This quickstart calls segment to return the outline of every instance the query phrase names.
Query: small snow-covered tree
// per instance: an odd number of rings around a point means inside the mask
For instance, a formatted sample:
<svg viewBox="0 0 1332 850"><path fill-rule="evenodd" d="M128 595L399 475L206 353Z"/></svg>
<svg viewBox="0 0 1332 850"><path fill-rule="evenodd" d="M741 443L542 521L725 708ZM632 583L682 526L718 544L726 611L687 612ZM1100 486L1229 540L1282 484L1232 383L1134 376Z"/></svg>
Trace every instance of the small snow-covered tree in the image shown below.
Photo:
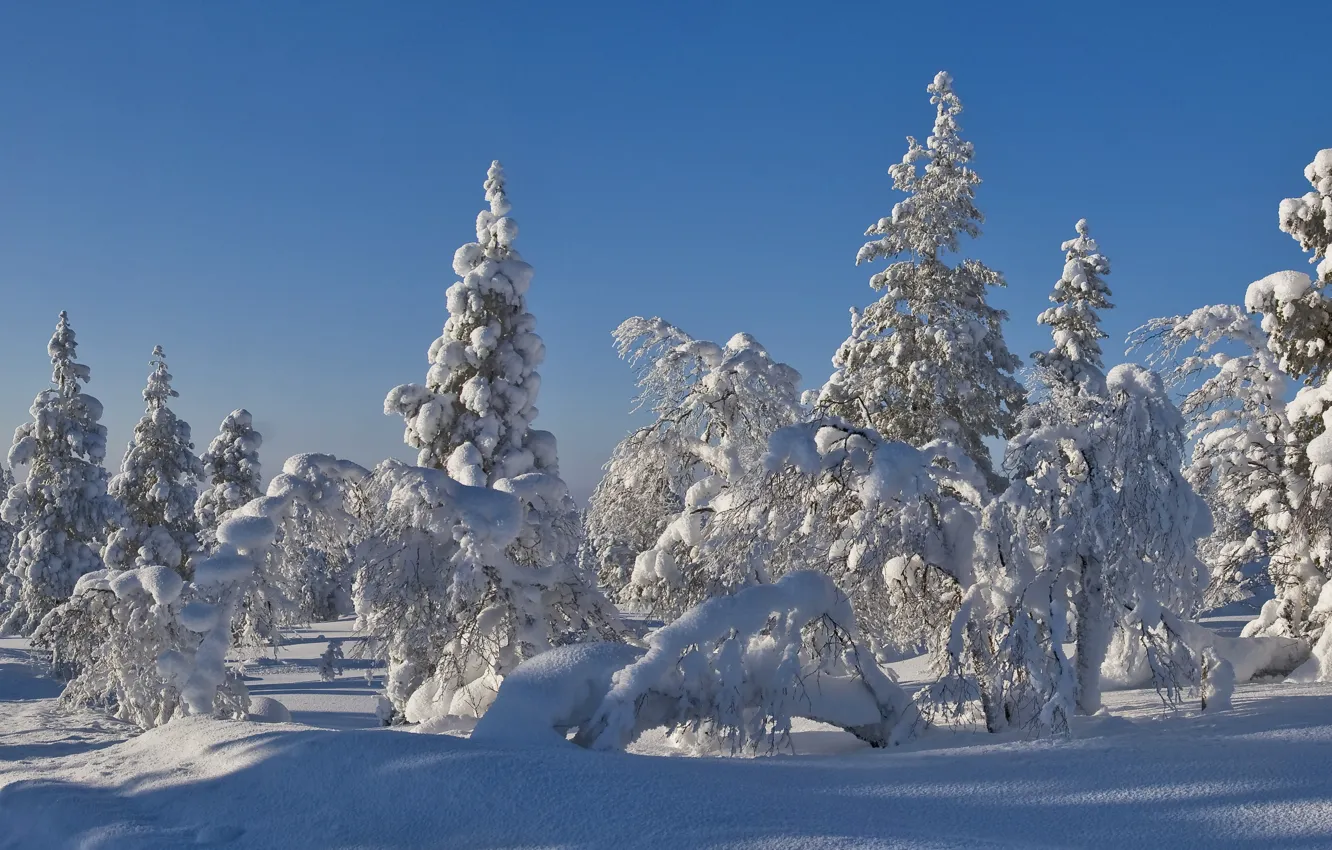
<svg viewBox="0 0 1332 850"><path fill-rule="evenodd" d="M1155 346L1154 359L1176 364L1170 379L1175 385L1191 387L1181 402L1181 411L1192 424L1188 436L1193 448L1185 476L1207 503L1213 518L1214 532L1201 544L1200 553L1212 576L1202 607L1210 608L1252 595L1253 588L1268 578L1264 569L1290 517L1284 482L1288 464L1290 427L1286 409L1287 380L1258 322L1237 305L1211 305L1182 316L1155 319L1134 333L1135 346Z"/></svg>
<svg viewBox="0 0 1332 850"><path fill-rule="evenodd" d="M262 435L253 428L252 417L248 410L238 409L228 414L221 424L219 432L201 458L205 480L209 486L201 492L194 508L200 527L200 541L210 550L216 543L216 529L223 517L261 494L261 470L258 453L262 443Z"/></svg>
<svg viewBox="0 0 1332 850"><path fill-rule="evenodd" d="M603 480L591 498L587 515L588 545L597 555L600 582L623 603L672 618L695 604L753 581L744 571L715 574L704 569L697 554L712 515L725 508L731 483L760 461L772 432L797 421L801 414L797 371L773 360L752 335L736 334L724 346L694 338L662 319L637 317L624 321L614 333L621 354L635 366L641 391L637 404L651 408L657 421L625 438L614 450Z"/></svg>
<svg viewBox="0 0 1332 850"><path fill-rule="evenodd" d="M48 349L53 367L52 387L38 394L31 408L32 421L18 427L8 459L11 466L27 466L26 480L11 486L0 510L0 516L16 531L4 579L1 632L29 635L46 613L70 596L79 577L104 566L95 545L112 522L119 521L123 514L117 502L107 494L107 476L102 464L106 450L106 429L99 422L104 408L96 398L81 391L91 375L88 366L76 361L76 338L63 310Z"/></svg>
<svg viewBox="0 0 1332 850"><path fill-rule="evenodd" d="M1066 262L1062 275L1049 299L1056 304L1040 314L1038 323L1050 326L1054 344L1048 352L1038 352L1032 356L1034 361L1065 380L1085 387L1092 392L1104 392L1102 353L1099 341L1108 337L1101 329L1098 310L1111 308L1110 291L1102 278L1110 273L1109 261L1099 253L1096 241L1090 237L1086 218L1076 223L1077 238L1064 242L1060 248L1066 252Z"/></svg>
<svg viewBox="0 0 1332 850"><path fill-rule="evenodd" d="M525 302L534 272L513 247L519 229L511 217L502 166L496 161L491 165L484 186L489 208L477 214L476 241L462 245L454 255L453 269L460 278L446 293L449 316L442 335L430 346L427 383L400 385L389 392L384 403L385 414L400 414L406 422L405 442L419 450L419 465L446 471L458 481L473 486L494 486L502 479L515 479L530 473L559 474L556 442L552 433L531 428L538 412L535 403L540 385L539 367L546 351ZM575 555L579 522L576 506L566 492L565 497L543 499L541 507L528 512L513 555L522 563L539 564Z"/></svg>
<svg viewBox="0 0 1332 850"><path fill-rule="evenodd" d="M169 400L177 397L161 346L155 346L150 363L153 367L142 395L148 405L145 413L135 428L118 474L111 478L108 490L125 509L125 523L108 535L102 554L107 567L114 569L159 565L169 567L188 578L190 561L200 549L199 524L194 511L198 482L204 473L199 458L194 454L190 427L169 408Z"/></svg>
<svg viewBox="0 0 1332 850"><path fill-rule="evenodd" d="M874 427L884 437L920 446L941 438L960 445L996 487L1002 482L993 472L985 438L1011 435L1015 413L1023 405L1023 389L1012 375L1020 362L1007 348L1001 328L1006 314L986 303L987 288L1005 285L1002 275L976 260L967 259L950 266L943 255L960 250L960 237L978 237L983 217L974 202L975 187L982 181L970 165L974 146L961 138L957 119L962 107L947 73L940 72L928 88L937 111L933 132L924 146L909 136L906 156L889 170L896 189L908 195L894 206L892 214L870 227L866 234L877 238L860 248L856 264L889 258L889 266L871 277L871 286L885 294L861 313L853 312L851 334L834 356L835 371L819 395L819 407L855 423Z"/></svg>

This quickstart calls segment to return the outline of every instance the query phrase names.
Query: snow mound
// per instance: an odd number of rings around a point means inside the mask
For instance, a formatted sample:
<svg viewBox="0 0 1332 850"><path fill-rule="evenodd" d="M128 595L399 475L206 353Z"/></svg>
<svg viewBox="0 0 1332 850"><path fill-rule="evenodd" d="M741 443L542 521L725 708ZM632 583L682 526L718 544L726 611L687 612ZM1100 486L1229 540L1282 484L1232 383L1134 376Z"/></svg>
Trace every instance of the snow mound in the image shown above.
<svg viewBox="0 0 1332 850"><path fill-rule="evenodd" d="M288 709L278 700L267 697L250 697L248 719L259 722L270 723L288 723L292 721L292 717Z"/></svg>

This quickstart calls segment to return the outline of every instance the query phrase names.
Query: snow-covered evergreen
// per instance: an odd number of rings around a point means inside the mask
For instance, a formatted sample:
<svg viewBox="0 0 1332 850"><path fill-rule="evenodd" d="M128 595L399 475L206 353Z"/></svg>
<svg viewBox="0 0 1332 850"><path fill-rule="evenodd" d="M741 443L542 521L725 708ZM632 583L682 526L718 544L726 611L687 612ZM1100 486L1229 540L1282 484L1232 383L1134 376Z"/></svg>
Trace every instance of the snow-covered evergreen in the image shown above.
<svg viewBox="0 0 1332 850"><path fill-rule="evenodd" d="M200 539L205 548L210 549L216 544L216 530L222 519L231 512L261 494L261 470L258 452L262 444L262 435L253 428L252 417L248 410L238 409L228 414L221 424L219 432L201 458L207 488L200 493L194 509L200 528Z"/></svg>
<svg viewBox="0 0 1332 850"><path fill-rule="evenodd" d="M978 237L983 216L974 204L975 187L982 181L970 165L974 146L961 138L957 119L962 107L948 74L941 71L928 88L937 111L934 129L924 146L909 136L906 156L889 170L895 189L906 194L889 215L870 227L866 234L877 238L860 248L857 264L888 258L890 265L870 278L871 286L885 294L859 314L853 310L851 334L834 356L835 371L819 395L819 407L852 422L873 427L885 438L921 446L940 438L959 444L985 472L993 487L999 485L984 439L1012 434L1014 415L1024 402L1023 390L1012 374L1021 361L1008 350L1001 327L1006 314L986 303L987 288L1005 285L1001 274L970 258L949 266L943 255L960 251L960 237Z"/></svg>
<svg viewBox="0 0 1332 850"><path fill-rule="evenodd" d="M14 529L15 535L3 581L3 616L0 632L29 635L47 612L68 598L80 576L104 567L97 546L111 523L121 521L124 512L107 491L107 474L102 465L106 451L106 428L99 423L104 408L96 398L81 391L90 378L90 367L76 361L76 336L63 311L47 349L53 366L52 387L39 392L30 409L32 421L17 427L8 459L11 466L27 467L25 480L11 486L0 510L0 517Z"/></svg>
<svg viewBox="0 0 1332 850"><path fill-rule="evenodd" d="M511 217L502 165L497 161L491 164L484 186L489 208L477 214L476 241L462 245L454 255L453 270L460 278L446 292L448 316L443 333L430 347L426 384L399 385L386 395L385 414L401 414L406 422L405 442L419 450L418 465L447 471L456 480L472 486L496 486L499 481L534 473L559 476L556 442L552 433L532 428L545 349L525 302L534 272L513 247L519 229ZM541 564L575 555L580 520L571 498L551 493L525 515L523 532L514 542L514 556L524 563Z"/></svg>
<svg viewBox="0 0 1332 850"><path fill-rule="evenodd" d="M1062 244L1061 249L1066 252L1066 263L1062 275L1049 299L1057 305L1044 310L1037 319L1038 323L1050 326L1054 344L1050 351L1034 353L1033 360L1065 380L1088 387L1091 392L1102 392L1104 388L1102 353L1099 341L1108 337L1101 329L1098 311L1114 306L1108 300L1110 292L1103 278L1111 272L1109 262L1098 250L1097 242L1091 236L1086 218L1076 223L1077 237Z"/></svg>
<svg viewBox="0 0 1332 850"><path fill-rule="evenodd" d="M170 409L169 400L177 397L161 346L155 346L150 363L153 367L142 395L148 406L144 415L136 425L118 474L110 479L109 492L125 508L125 523L108 536L101 555L108 568L121 569L158 565L170 567L188 578L190 561L200 548L199 523L194 512L198 482L205 472L198 457L194 454L190 426Z"/></svg>
<svg viewBox="0 0 1332 850"><path fill-rule="evenodd" d="M771 433L800 419L799 374L789 366L775 362L751 335L737 333L724 346L694 338L662 319L634 317L621 324L614 334L621 354L635 366L641 391L637 402L656 413L656 422L631 434L614 449L604 477L590 501L586 521L589 549L595 553L601 584L624 604L671 618L710 597L732 591L753 579L741 573L713 574L703 567L697 554L714 513L727 509L730 485L761 460Z"/></svg>

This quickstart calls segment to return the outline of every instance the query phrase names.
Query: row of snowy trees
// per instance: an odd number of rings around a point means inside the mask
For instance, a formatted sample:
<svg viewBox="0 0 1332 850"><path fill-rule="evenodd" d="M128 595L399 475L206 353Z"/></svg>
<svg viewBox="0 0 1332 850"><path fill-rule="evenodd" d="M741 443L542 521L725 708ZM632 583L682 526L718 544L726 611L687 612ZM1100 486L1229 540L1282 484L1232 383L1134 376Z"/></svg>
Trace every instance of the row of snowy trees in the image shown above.
<svg viewBox="0 0 1332 850"><path fill-rule="evenodd" d="M824 386L801 396L799 375L744 333L718 346L660 319L629 318L614 333L656 420L619 443L583 518L560 480L555 436L533 427L544 347L525 302L534 271L519 255L502 168L491 166L474 239L456 251L443 334L429 348L426 382L393 388L383 411L403 418L418 465L388 460L371 469L319 454L292 457L261 496L250 416L238 410L201 462L214 486L195 500L190 490L202 467L190 453L188 428L169 412L170 378L158 349L140 423L120 474L107 482L99 404L81 391L87 376L64 318L51 346L56 388L41 395L10 459L29 471L3 509L14 535L6 578L7 621L51 649L75 702L107 704L145 726L183 711L240 714L245 694L222 664L229 648L276 640L280 626L352 611L372 653L387 664L384 717L446 730L485 714L508 679L523 693L553 675L596 680L554 725L586 724L575 740L615 742L656 721L750 745L779 738L822 683L851 701L817 709L877 744L897 740L924 716L971 715L990 728L1066 729L1071 714L1097 712L1106 660L1178 701L1187 687L1209 688L1220 706L1227 663L1190 619L1208 603L1234 597L1263 567L1280 592L1251 631L1319 643L1319 658L1332 653L1322 625L1332 611L1323 489L1332 483L1323 343L1332 320L1321 291L1331 277L1332 153L1323 152L1308 172L1316 192L1282 204L1282 225L1321 259L1319 282L1288 272L1253 285L1244 309L1218 307L1148 325L1141 339L1159 341L1182 379L1214 371L1176 407L1162 376L1134 364L1105 369L1100 346L1110 264L1080 220L1048 309L1037 318L1053 336L1022 386L987 291L1004 283L997 272L957 254L980 230L972 145L961 138L959 98L942 72L928 88L937 112L933 132L889 171L904 199L870 229L857 262L889 261L870 280L880 299L858 313ZM877 666L924 648L934 665L934 681L911 700ZM613 603L669 621L642 646ZM1281 389L1287 376L1311 383L1287 406ZM592 642L630 646L587 653L559 648ZM607 700L593 713L582 703L599 691ZM1223 341L1247 345L1237 356L1219 352ZM1006 441L998 468L986 445ZM566 662L526 663L555 650Z"/></svg>

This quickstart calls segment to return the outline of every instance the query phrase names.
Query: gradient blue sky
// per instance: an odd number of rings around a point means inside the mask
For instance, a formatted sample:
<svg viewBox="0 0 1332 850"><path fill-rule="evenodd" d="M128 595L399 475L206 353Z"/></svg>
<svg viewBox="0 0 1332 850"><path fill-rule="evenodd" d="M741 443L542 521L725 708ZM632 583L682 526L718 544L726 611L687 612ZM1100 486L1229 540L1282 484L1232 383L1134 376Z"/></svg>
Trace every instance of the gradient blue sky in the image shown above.
<svg viewBox="0 0 1332 850"><path fill-rule="evenodd" d="M698 336L722 339L746 329L817 385L848 328L848 307L872 300L867 269L853 265L864 230L896 201L885 170L903 154L905 135L927 136L934 113L924 89L937 69L951 70L966 108L961 125L976 146L987 232L966 250L1006 273L1010 288L992 299L1011 314L1007 341L1022 356L1048 342L1034 321L1063 265L1059 245L1084 215L1113 265L1108 354L1118 357L1125 333L1150 317L1241 298L1247 282L1279 268L1304 268L1298 246L1275 227L1278 200L1307 190L1302 167L1332 141L1325 53L1309 34L1329 17L1325 3L1204 4L946 4L915 12L887 3L706 3L0 2L0 428L16 426L50 375L44 349L60 308L69 310L96 395L105 403L114 464L137 418L152 345L164 345L182 397L176 407L204 447L226 411L248 406L264 434L267 472L295 451L329 451L367 464L389 455L408 457L399 422L380 413L389 387L424 378L426 349L442 325L452 252L471 236L489 161L505 162L523 256L537 268L530 304L548 348L538 424L558 434L565 476L579 498L588 494L610 449L631 425L632 375L613 353L609 332L629 314L660 314Z"/></svg>

